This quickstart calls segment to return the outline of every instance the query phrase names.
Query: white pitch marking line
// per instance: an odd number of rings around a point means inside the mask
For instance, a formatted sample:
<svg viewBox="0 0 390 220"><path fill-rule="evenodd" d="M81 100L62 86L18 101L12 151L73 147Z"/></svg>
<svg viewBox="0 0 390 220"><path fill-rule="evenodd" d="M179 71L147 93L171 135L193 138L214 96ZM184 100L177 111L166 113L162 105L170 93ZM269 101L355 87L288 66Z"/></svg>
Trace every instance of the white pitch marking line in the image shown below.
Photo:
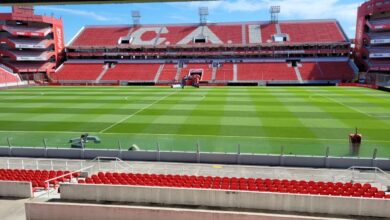
<svg viewBox="0 0 390 220"><path fill-rule="evenodd" d="M362 111L356 108L345 104L337 100L330 97L328 97L324 95L317 93L316 94L322 97L332 101L341 105L345 107L353 110L360 113L365 115L369 117L374 117L368 113Z"/></svg>
<svg viewBox="0 0 390 220"><path fill-rule="evenodd" d="M225 138L233 138L262 139L293 140L308 140L331 141L346 141L346 139L328 138L322 138L321 139L315 138L307 138L301 137L303 138L296 137L298 138L290 137L280 137L258 136L236 136L220 135L216 135L196 134L198 135L190 134L171 134L151 133L103 133L106 135L129 135L152 136L166 136L173 137L171 136L192 137L202 137ZM50 133L55 134L57 133L62 134L60 133L67 134L79 134L83 132L81 131L0 131L0 133ZM379 142L390 143L390 140L368 140L366 141L375 142ZM95 132L89 132L92 134Z"/></svg>
<svg viewBox="0 0 390 220"><path fill-rule="evenodd" d="M157 103L162 100L178 92L176 91L174 92L162 97L159 99L148 105L143 108L140 109L134 113L113 124L104 129L98 132L101 133L102 133L123 122L129 119L140 112L141 112L146 109Z"/></svg>
<svg viewBox="0 0 390 220"><path fill-rule="evenodd" d="M390 116L383 116L377 115L370 113L364 112L356 108L345 104L334 99L329 97L323 96L324 97L337 103L353 110L360 113L372 118L390 118Z"/></svg>
<svg viewBox="0 0 390 220"><path fill-rule="evenodd" d="M372 114L372 117L383 118L390 118L390 116L386 116L376 115Z"/></svg>

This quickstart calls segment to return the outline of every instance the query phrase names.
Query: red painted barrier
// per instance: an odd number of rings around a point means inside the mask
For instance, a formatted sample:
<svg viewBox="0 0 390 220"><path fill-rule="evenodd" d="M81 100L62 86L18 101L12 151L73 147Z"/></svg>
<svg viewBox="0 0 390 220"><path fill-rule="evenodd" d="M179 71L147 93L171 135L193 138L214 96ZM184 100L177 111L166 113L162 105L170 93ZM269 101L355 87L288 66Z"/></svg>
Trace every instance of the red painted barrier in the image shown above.
<svg viewBox="0 0 390 220"><path fill-rule="evenodd" d="M374 89L378 89L378 86L376 85L363 84L357 83L340 83L336 85L340 86L344 86L355 87L361 87Z"/></svg>

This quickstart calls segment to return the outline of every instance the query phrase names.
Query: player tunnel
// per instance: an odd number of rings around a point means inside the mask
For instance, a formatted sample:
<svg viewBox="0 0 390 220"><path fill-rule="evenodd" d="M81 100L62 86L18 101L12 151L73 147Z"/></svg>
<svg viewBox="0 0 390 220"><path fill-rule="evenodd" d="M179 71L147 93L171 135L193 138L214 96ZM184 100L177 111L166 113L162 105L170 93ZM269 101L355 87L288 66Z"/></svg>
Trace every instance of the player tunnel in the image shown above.
<svg viewBox="0 0 390 220"><path fill-rule="evenodd" d="M192 86L197 87L199 87L199 84L202 78L203 73L203 69L192 69L189 71L189 75L192 82Z"/></svg>
<svg viewBox="0 0 390 220"><path fill-rule="evenodd" d="M199 87L199 83L200 83L203 73L203 69L190 69L188 73L188 75L184 76L182 80L182 86L185 85L191 86L191 85L195 87Z"/></svg>
<svg viewBox="0 0 390 220"><path fill-rule="evenodd" d="M189 72L189 76L195 77L193 76L198 75L199 75L200 78L199 79L201 80L203 75L203 71L204 73L203 69L191 69Z"/></svg>

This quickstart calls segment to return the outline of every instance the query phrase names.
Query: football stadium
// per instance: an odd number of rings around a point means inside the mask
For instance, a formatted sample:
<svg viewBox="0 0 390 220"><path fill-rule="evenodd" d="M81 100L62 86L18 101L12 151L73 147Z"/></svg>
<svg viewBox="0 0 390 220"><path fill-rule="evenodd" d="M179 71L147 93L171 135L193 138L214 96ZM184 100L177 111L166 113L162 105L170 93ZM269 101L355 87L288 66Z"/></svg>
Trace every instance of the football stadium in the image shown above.
<svg viewBox="0 0 390 220"><path fill-rule="evenodd" d="M390 0L369 0L356 7L356 34L351 40L338 19L279 20L284 8L276 4L269 7L269 19L261 21L209 22L210 10L199 3L197 23L180 22L144 24L141 19L143 11L132 10L130 24L85 24L67 41L65 37L67 19L38 14L33 4L58 4L54 1L15 1L11 11L0 14L0 220L101 219L227 219L390 219L390 71ZM49 6L54 10L72 14L71 9ZM74 4L78 1L65 1L60 4Z"/></svg>

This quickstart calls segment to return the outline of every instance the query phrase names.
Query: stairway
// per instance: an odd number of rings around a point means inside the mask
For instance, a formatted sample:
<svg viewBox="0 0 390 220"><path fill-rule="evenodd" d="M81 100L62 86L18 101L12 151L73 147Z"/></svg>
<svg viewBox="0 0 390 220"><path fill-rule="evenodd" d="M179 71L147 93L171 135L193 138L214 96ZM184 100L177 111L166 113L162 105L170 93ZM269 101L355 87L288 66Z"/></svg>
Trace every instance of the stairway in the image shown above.
<svg viewBox="0 0 390 220"><path fill-rule="evenodd" d="M249 25L249 31L248 29L249 35L249 42L252 43L262 43L261 29L260 25Z"/></svg>
<svg viewBox="0 0 390 220"><path fill-rule="evenodd" d="M237 82L238 78L238 68L236 63L234 64L233 65L233 82Z"/></svg>
<svg viewBox="0 0 390 220"><path fill-rule="evenodd" d="M163 69L164 69L165 65L166 64L161 64L158 70L154 79L154 82L157 83L159 78L161 74Z"/></svg>
<svg viewBox="0 0 390 220"><path fill-rule="evenodd" d="M244 23L242 26L242 44L245 45L247 44L246 39L246 26Z"/></svg>
<svg viewBox="0 0 390 220"><path fill-rule="evenodd" d="M106 64L105 65L102 72L101 72L95 81L95 83L100 83L100 81L108 70L109 68L109 64L108 63Z"/></svg>
<svg viewBox="0 0 390 220"><path fill-rule="evenodd" d="M176 77L175 75L175 80L176 82L179 81L179 77L181 73L182 68L178 67L177 70Z"/></svg>
<svg viewBox="0 0 390 220"><path fill-rule="evenodd" d="M280 26L279 22L278 24L277 22L275 26L276 26L277 33L278 35L282 34Z"/></svg>
<svg viewBox="0 0 390 220"><path fill-rule="evenodd" d="M211 77L213 83L214 81L215 83L217 71L217 67L213 67L212 72L212 79Z"/></svg>
<svg viewBox="0 0 390 220"><path fill-rule="evenodd" d="M298 67L294 67L295 72L298 80L299 82L299 83L303 84L303 82L301 74Z"/></svg>
<svg viewBox="0 0 390 220"><path fill-rule="evenodd" d="M154 43L153 45L156 46L158 43L158 41L160 37L161 33L163 29L163 27L161 27L158 33Z"/></svg>

